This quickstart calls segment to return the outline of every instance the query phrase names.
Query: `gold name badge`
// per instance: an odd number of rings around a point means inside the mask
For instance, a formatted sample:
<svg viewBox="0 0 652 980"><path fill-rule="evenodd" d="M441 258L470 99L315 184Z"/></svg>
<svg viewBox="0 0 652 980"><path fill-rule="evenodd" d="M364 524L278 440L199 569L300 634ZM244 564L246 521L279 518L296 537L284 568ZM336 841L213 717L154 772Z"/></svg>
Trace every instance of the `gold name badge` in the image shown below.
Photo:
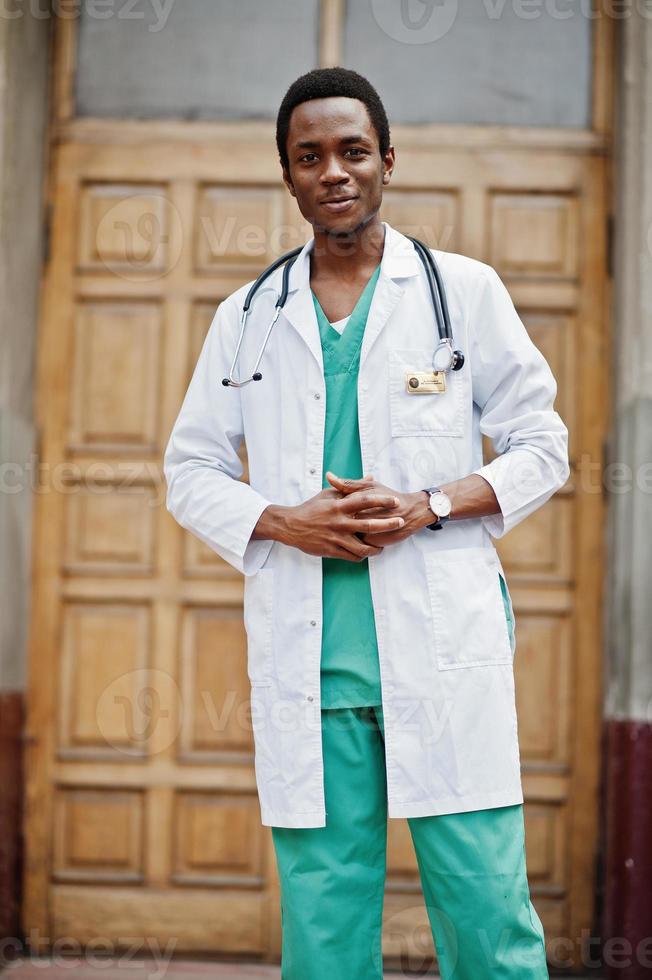
<svg viewBox="0 0 652 980"><path fill-rule="evenodd" d="M406 373L406 391L410 394L433 394L445 392L445 372L441 371L421 372L415 371Z"/></svg>

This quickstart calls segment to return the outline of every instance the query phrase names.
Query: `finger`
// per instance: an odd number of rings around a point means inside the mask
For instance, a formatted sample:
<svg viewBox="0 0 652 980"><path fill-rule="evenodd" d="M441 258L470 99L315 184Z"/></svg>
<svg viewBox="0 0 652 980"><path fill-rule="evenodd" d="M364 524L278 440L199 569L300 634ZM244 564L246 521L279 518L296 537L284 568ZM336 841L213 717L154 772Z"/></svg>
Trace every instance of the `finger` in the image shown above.
<svg viewBox="0 0 652 980"><path fill-rule="evenodd" d="M339 503L339 507L347 512L358 511L366 508L377 507L388 509L392 509L400 505L399 498L389 493L371 490L358 490L343 499Z"/></svg>
<svg viewBox="0 0 652 980"><path fill-rule="evenodd" d="M378 545L381 551L386 546L394 543L402 538L396 538L393 532L381 535L371 535L369 539L363 534L359 539L366 544L371 544L373 539L378 541Z"/></svg>
<svg viewBox="0 0 652 980"><path fill-rule="evenodd" d="M405 525L405 521L401 516L396 517L378 518L354 518L346 522L345 528L353 533L360 534L373 534L398 530Z"/></svg>
<svg viewBox="0 0 652 980"><path fill-rule="evenodd" d="M360 478L344 478L330 471L326 471L326 476L330 479L348 483L367 483L373 480L374 478L372 474L367 474Z"/></svg>
<svg viewBox="0 0 652 980"><path fill-rule="evenodd" d="M371 508L364 508L357 512L352 516L357 517L367 518L371 517L379 517L396 516L395 514L389 513L386 509L379 507L373 507ZM391 509L395 511L395 508Z"/></svg>
<svg viewBox="0 0 652 980"><path fill-rule="evenodd" d="M353 539L347 539L347 548L340 545L334 545L331 550L329 557L337 557L345 560L358 562L363 560L370 555L378 554L383 551L382 547L362 542L360 539ZM348 544L353 540L356 541L356 551L349 550ZM351 545L351 549L355 546ZM357 544L359 540L359 547Z"/></svg>
<svg viewBox="0 0 652 980"><path fill-rule="evenodd" d="M357 556L357 560L363 560L371 555L378 553L383 549L375 544L364 542L355 533L346 537L343 542L344 547L352 552Z"/></svg>
<svg viewBox="0 0 652 980"><path fill-rule="evenodd" d="M401 515L394 515L381 512L378 517L368 516L366 513L361 515L357 514L350 517L343 517L337 529L351 533L360 534L386 532L397 530L405 526L405 518Z"/></svg>
<svg viewBox="0 0 652 980"><path fill-rule="evenodd" d="M339 490L332 486L324 488L320 491L320 494L325 497L331 499L341 499L343 495Z"/></svg>
<svg viewBox="0 0 652 980"><path fill-rule="evenodd" d="M339 489L344 485L346 485L349 481L345 478L339 476L328 470L325 475L331 485Z"/></svg>
<svg viewBox="0 0 652 980"><path fill-rule="evenodd" d="M349 478L342 478L327 470L326 476L329 482L335 487L342 492L349 493L353 492L361 487L368 486L373 482L373 476L363 477L361 480Z"/></svg>
<svg viewBox="0 0 652 980"><path fill-rule="evenodd" d="M325 557L329 557L338 558L349 561L358 561L359 557L341 546L333 545Z"/></svg>

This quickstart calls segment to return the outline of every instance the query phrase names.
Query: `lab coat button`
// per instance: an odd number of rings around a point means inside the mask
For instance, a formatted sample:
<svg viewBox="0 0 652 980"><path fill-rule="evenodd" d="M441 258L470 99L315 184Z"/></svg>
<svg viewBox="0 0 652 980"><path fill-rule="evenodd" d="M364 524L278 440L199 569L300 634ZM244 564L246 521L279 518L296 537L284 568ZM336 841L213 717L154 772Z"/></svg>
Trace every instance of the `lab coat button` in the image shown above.
<svg viewBox="0 0 652 980"><path fill-rule="evenodd" d="M310 696L307 696L307 700L311 702L314 701L314 697L312 695L308 695Z"/></svg>
<svg viewBox="0 0 652 980"><path fill-rule="evenodd" d="M321 396L320 397L320 393L316 392L314 395L315 400L319 400Z"/></svg>
<svg viewBox="0 0 652 980"><path fill-rule="evenodd" d="M313 627L317 625L317 621L313 619L313 620L310 621L310 625L313 626Z"/></svg>
<svg viewBox="0 0 652 980"><path fill-rule="evenodd" d="M314 475L316 472L316 470L313 466L309 471L311 475Z"/></svg>

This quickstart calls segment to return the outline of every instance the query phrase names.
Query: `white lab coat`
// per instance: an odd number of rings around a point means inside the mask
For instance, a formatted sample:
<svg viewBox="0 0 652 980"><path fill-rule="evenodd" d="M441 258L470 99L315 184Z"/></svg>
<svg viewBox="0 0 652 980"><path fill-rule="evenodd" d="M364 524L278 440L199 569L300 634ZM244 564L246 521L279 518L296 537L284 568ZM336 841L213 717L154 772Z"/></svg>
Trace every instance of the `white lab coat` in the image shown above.
<svg viewBox="0 0 652 980"><path fill-rule="evenodd" d="M446 374L446 392L412 397L404 390L407 370L430 370L437 330L423 267L409 240L387 224L382 266L364 334L358 382L359 428L364 471L395 490L414 491L479 473L493 486L502 514L447 523L441 531L423 529L368 560L382 680L389 817L417 817L516 804L523 802L513 672L514 643L510 643L499 578L504 572L491 538L500 538L548 500L569 478L567 427L553 408L557 385L545 358L531 341L498 274L491 266L462 255L433 250L445 284L454 340L467 358L461 371ZM261 361L262 380L238 389L221 385L231 365L247 284L223 301L215 314L164 455L168 509L180 523L243 574L256 777L263 825L286 827L320 827L326 823L320 717L320 668L322 593L321 559L277 542L249 538L267 504L296 505L321 491L326 390L319 334L309 283L309 240L300 254L290 276L290 293ZM277 270L262 287L249 320L236 377L249 377L275 306L281 275ZM499 456L483 466L481 434L489 436ZM243 471L237 452L244 435L248 454L249 484L240 481Z"/></svg>

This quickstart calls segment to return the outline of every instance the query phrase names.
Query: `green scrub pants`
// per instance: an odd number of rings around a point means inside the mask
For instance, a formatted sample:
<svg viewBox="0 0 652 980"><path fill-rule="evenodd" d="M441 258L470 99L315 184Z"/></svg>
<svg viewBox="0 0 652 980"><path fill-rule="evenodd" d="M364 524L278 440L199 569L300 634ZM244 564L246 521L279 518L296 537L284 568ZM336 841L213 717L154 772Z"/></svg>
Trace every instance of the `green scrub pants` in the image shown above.
<svg viewBox="0 0 652 980"><path fill-rule="evenodd" d="M325 780L326 824L325 828L272 828L281 892L282 938L282 980L382 980L381 930L386 867L387 804L382 705L321 710ZM473 811L408 819L442 980L543 980L548 978L543 927L530 899L526 870L523 809L521 804ZM393 937L407 927L409 916L391 923ZM401 941L405 949L414 937L405 934Z"/></svg>

